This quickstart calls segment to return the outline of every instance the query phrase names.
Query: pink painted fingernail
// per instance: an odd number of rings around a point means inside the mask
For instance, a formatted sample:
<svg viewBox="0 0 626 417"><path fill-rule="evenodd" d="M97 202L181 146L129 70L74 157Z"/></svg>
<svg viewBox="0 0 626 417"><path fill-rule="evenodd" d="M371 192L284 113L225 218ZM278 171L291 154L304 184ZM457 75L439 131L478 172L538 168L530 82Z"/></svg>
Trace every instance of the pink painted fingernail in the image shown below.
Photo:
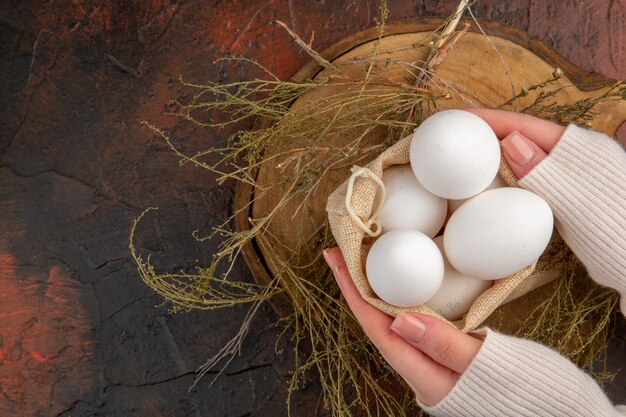
<svg viewBox="0 0 626 417"><path fill-rule="evenodd" d="M348 279L347 276L347 269L345 266L341 265L336 268L335 277L336 281L342 292L344 292L345 286L345 280Z"/></svg>
<svg viewBox="0 0 626 417"><path fill-rule="evenodd" d="M426 326L424 322L413 315L404 313L395 318L391 325L391 330L408 342L412 344L417 344L423 339L426 331Z"/></svg>
<svg viewBox="0 0 626 417"><path fill-rule="evenodd" d="M502 140L502 145L506 153L512 161L520 167L524 167L533 160L536 154L536 149L532 146L532 142L518 132L513 132Z"/></svg>
<svg viewBox="0 0 626 417"><path fill-rule="evenodd" d="M343 260L342 254L339 248L335 247L336 248L327 249L323 251L323 256L332 271L335 278L339 286L343 291L345 284L345 280L349 279L349 275L348 270Z"/></svg>
<svg viewBox="0 0 626 417"><path fill-rule="evenodd" d="M335 257L333 257L332 249L326 249L323 251L323 255L326 262L333 272L336 272L337 267L337 263Z"/></svg>

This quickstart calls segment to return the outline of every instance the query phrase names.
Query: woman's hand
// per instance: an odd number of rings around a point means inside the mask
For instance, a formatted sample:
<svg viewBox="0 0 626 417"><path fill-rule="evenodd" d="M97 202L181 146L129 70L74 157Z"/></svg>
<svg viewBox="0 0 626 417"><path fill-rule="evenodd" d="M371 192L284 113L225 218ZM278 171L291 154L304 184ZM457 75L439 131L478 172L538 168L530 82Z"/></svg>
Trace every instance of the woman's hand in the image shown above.
<svg viewBox="0 0 626 417"><path fill-rule="evenodd" d="M420 402L427 406L433 406L447 395L461 375L468 367L482 345L482 341L464 333L442 321L433 317L410 313L400 315L395 320L368 303L361 297L350 276L341 252L338 247L324 251L324 255L350 308L366 333L385 359L405 380L412 388Z"/></svg>
<svg viewBox="0 0 626 417"><path fill-rule="evenodd" d="M520 179L533 169L540 161L544 159L560 139L565 129L560 125L524 114L500 110L480 109L465 109L480 117L488 123L502 143L504 157L515 175Z"/></svg>
<svg viewBox="0 0 626 417"><path fill-rule="evenodd" d="M591 278L598 283L616 289L621 295L619 308L626 317L626 281L624 273L625 236L626 224L623 213L624 201L624 180L626 176L626 155L617 142L597 132L586 132L581 129L573 129L569 135L565 135L565 144L557 150L552 150L565 132L565 127L527 115L497 110L479 109L467 109L486 121L502 140L503 154L515 175L521 180L552 151L553 157L546 164L534 171L538 175L527 176L522 183L523 187L539 195L547 201L553 211L561 237L584 264ZM626 143L626 122L617 132L618 139L622 144Z"/></svg>

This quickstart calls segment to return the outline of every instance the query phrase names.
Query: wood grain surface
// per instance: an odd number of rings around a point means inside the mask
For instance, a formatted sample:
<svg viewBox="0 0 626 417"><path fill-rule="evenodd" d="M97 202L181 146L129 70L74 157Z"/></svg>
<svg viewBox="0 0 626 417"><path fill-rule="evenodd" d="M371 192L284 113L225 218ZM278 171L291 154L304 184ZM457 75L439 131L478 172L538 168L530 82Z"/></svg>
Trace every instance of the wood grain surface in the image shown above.
<svg viewBox="0 0 626 417"><path fill-rule="evenodd" d="M269 306L260 312L242 350L217 383L209 387L210 375L189 392L196 368L236 332L246 308L172 315L140 280L128 255L127 240L132 219L148 206L160 207L140 227L137 245L162 270L188 269L208 263L219 242L196 242L190 232L206 233L232 212L234 184L216 185L214 175L190 166L182 167L163 143L139 123L144 119L169 130L183 149L190 152L223 144L230 131L197 130L164 115L167 100L185 94L177 80L179 75L190 81L250 79L257 75L253 70L214 60L225 55L245 55L256 59L286 79L307 62L307 57L271 19L283 20L307 40L314 32L313 45L319 50L373 24L379 3L374 0L333 1L275 0L188 1L8 0L0 3L0 308L0 416L283 416L286 385L294 358L283 343L283 354L275 354L276 330L269 327L278 318ZM522 30L552 46L578 66L617 79L626 78L626 2L613 0L548 2L532 0L484 0L474 6L475 14ZM448 15L457 1L389 1L392 21L418 16ZM319 401L319 388L312 378L292 407L298 416L326 415ZM622 372L606 390L613 399L624 402L626 378ZM622 319L609 358L622 358L626 325ZM234 272L250 279L242 260ZM249 128L252 122L243 122L234 128Z"/></svg>

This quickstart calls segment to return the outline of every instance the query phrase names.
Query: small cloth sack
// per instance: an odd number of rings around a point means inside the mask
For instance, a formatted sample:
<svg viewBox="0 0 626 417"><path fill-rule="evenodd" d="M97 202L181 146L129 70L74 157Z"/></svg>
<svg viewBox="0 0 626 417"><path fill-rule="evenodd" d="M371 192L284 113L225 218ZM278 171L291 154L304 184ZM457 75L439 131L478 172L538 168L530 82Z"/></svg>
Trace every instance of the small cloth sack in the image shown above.
<svg viewBox="0 0 626 417"><path fill-rule="evenodd" d="M348 270L359 292L366 301L380 310L394 317L403 312L414 312L426 314L443 319L440 315L425 305L406 308L401 308L387 303L379 298L370 287L364 271L364 258L362 251L363 245L376 235L380 226L375 220L376 215L375 196L380 186L383 170L394 165L409 163L409 153L412 135L401 140L381 154L364 168L354 167L352 176L330 195L326 207L332 232L344 256ZM467 332L474 330L498 307L523 295L551 281L556 275L550 271L536 271L536 262L521 271L502 279L495 281L493 285L476 299L462 319L451 323L462 331ZM502 178L511 186L517 186L517 180L504 160L501 160L499 172Z"/></svg>

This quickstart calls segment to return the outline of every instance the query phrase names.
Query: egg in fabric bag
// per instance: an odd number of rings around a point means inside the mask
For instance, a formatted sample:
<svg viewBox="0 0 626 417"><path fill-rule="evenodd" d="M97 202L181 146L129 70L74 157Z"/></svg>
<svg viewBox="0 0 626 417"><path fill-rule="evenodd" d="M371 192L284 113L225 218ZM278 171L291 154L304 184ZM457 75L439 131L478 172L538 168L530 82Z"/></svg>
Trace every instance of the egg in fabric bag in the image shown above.
<svg viewBox="0 0 626 417"><path fill-rule="evenodd" d="M426 235L415 230L397 229L384 234L377 239L372 246L367 256L366 265L366 275L371 288L379 298L388 303L400 307L413 307L424 303L436 293L441 285L444 272L444 263L441 253L434 242Z"/></svg>
<svg viewBox="0 0 626 417"><path fill-rule="evenodd" d="M447 213L447 200L432 194L421 185L408 164L391 166L383 171L382 180L385 186L386 196L377 218L385 232L397 229L413 229L421 232L430 237L435 236L444 223ZM375 205L379 203L382 194L377 193Z"/></svg>
<svg viewBox="0 0 626 417"><path fill-rule="evenodd" d="M518 272L534 262L539 258L549 243L553 229L553 216L550 207L542 198L531 192L518 188L505 187L486 191L468 200L457 209L449 219L444 232L444 249L450 263L461 273L478 278L490 280L503 278Z"/></svg>
<svg viewBox="0 0 626 417"><path fill-rule="evenodd" d="M445 318L452 321L460 319L470 308L473 302L486 290L491 287L492 281L471 277L458 272L449 262L445 253L443 243L443 236L439 236L433 240L442 253L444 261L444 275L441 287L434 296L424 304Z"/></svg>
<svg viewBox="0 0 626 417"><path fill-rule="evenodd" d="M415 175L421 184L432 193L447 199L465 199L480 193L492 182L498 171L501 157L499 141L489 125L481 118L469 112L460 110L446 110L434 114L425 120L414 132L410 148L410 162Z"/></svg>

